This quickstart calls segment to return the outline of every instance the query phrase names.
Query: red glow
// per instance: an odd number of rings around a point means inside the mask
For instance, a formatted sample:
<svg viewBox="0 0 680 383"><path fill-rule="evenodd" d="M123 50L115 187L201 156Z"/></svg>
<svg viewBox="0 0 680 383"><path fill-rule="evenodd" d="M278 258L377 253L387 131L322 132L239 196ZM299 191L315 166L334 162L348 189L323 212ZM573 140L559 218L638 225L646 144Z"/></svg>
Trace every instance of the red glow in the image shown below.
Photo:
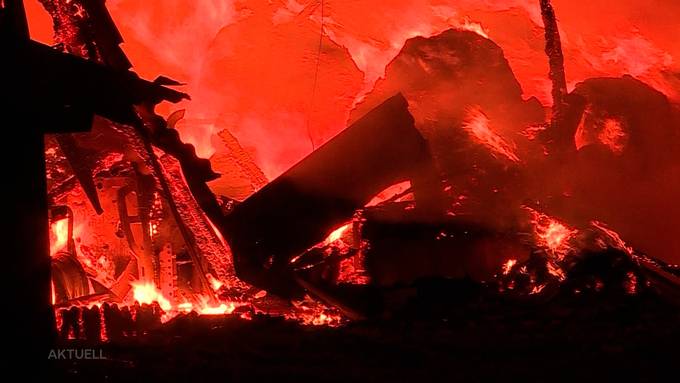
<svg viewBox="0 0 680 383"><path fill-rule="evenodd" d="M235 135L268 177L275 176L342 129L351 109L384 73L385 67L397 54L407 39L416 36L430 36L452 27L473 30L490 38L501 46L527 98L535 95L546 105L550 104L547 60L543 52L542 22L537 1L517 0L503 2L484 0L466 0L453 3L440 1L376 0L342 2L326 1L323 24L317 1L264 2L255 0L231 1L210 0L198 2L187 0L156 1L108 0L108 5L125 39L124 49L141 75L152 78L161 73L185 82L194 101L186 105L188 117L178 126L184 138L196 145L199 153L206 156L223 150L218 134L226 128ZM553 0L558 15L570 86L589 77L632 74L677 100L679 81L665 74L679 71L680 42L668 33L677 23L672 15L680 14L680 3L668 0L642 8L633 1L581 0ZM314 89L319 37L322 28L324 34L316 84Z"/></svg>

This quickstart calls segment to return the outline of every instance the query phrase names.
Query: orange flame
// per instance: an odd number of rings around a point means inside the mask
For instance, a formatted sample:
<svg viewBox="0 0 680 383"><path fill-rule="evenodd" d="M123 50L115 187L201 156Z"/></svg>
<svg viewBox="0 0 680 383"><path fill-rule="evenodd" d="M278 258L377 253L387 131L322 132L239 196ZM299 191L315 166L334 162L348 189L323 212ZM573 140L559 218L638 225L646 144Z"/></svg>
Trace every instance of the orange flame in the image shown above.
<svg viewBox="0 0 680 383"><path fill-rule="evenodd" d="M132 282L131 285L133 289L133 294L134 300L142 304L150 304L156 301L164 311L170 311L172 308L170 301L164 297L160 290L151 282L142 282L138 281L136 282Z"/></svg>
<svg viewBox="0 0 680 383"><path fill-rule="evenodd" d="M216 291L220 289L223 285L223 283L219 280L212 276L212 274L208 274L210 273L206 274L206 278L207 278L213 290Z"/></svg>
<svg viewBox="0 0 680 383"><path fill-rule="evenodd" d="M341 239L346 231L352 226L352 222L350 222L336 229L332 232L329 235L324 242L324 243L328 245Z"/></svg>

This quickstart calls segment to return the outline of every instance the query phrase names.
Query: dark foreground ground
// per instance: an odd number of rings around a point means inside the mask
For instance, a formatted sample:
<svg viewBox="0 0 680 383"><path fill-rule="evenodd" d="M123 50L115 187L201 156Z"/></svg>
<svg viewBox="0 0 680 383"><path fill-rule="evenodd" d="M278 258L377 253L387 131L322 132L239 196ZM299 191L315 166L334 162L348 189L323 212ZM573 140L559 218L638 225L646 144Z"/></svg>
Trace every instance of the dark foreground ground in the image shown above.
<svg viewBox="0 0 680 383"><path fill-rule="evenodd" d="M96 382L119 381L269 382L286 381L306 382L405 381L493 381L586 382L595 381L680 382L680 312L676 306L651 293L634 296L598 294L587 296L554 298L546 302L520 302L458 295L436 289L439 293L423 295L419 292L394 318L351 323L339 328L307 327L277 318L261 316L249 321L229 316L203 317L191 315L176 318L150 334L121 342L93 346L80 343L62 344L66 348L93 347L102 350L105 360L57 361L55 381L81 381Z"/></svg>

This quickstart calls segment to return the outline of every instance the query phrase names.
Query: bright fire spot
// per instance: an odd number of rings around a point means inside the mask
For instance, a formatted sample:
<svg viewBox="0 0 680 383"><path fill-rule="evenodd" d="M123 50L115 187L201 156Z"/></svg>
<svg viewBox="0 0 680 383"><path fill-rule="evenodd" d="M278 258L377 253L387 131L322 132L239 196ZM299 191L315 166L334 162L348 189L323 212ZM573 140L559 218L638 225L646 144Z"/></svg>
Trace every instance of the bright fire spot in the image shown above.
<svg viewBox="0 0 680 383"><path fill-rule="evenodd" d="M350 222L336 229L332 232L328 236L325 241L326 244L331 244L336 241L342 238L342 237L347 230L352 226L352 222Z"/></svg>
<svg viewBox="0 0 680 383"><path fill-rule="evenodd" d="M509 259L503 266L503 274L506 275L511 271L513 267L517 262L517 260L513 259Z"/></svg>
<svg viewBox="0 0 680 383"><path fill-rule="evenodd" d="M621 154L625 147L627 139L627 134L620 121L614 118L607 118L604 123L602 129L598 134L598 138L600 142L610 148L611 151L616 154Z"/></svg>
<svg viewBox="0 0 680 383"><path fill-rule="evenodd" d="M130 283L133 288L133 294L134 300L142 304L152 304L153 302L157 302L163 310L168 311L172 309L172 305L162 294L159 289L156 288L155 284L148 282L143 282L138 281Z"/></svg>
<svg viewBox="0 0 680 383"><path fill-rule="evenodd" d="M470 135L480 143L493 151L494 155L501 155L513 162L519 162L520 160L515 151L514 145L508 142L491 128L489 119L479 107L474 107L469 109L463 127Z"/></svg>
<svg viewBox="0 0 680 383"><path fill-rule="evenodd" d="M212 276L212 274L208 274L210 273L206 274L206 278L207 278L213 290L216 291L220 289L223 285L223 283L219 280Z"/></svg>
<svg viewBox="0 0 680 383"><path fill-rule="evenodd" d="M191 312L193 309L193 304L190 302L185 302L177 305L178 312L179 311L187 313Z"/></svg>
<svg viewBox="0 0 680 383"><path fill-rule="evenodd" d="M545 248L554 256L560 261L571 249L569 242L578 231L567 226L563 223L554 218L527 207L532 217L531 221L534 227L534 232L538 245Z"/></svg>
<svg viewBox="0 0 680 383"><path fill-rule="evenodd" d="M208 305L199 309L199 313L203 315L215 315L230 314L234 311L236 307L233 302L229 302L228 304L222 303L216 306L212 306Z"/></svg>
<svg viewBox="0 0 680 383"><path fill-rule="evenodd" d="M236 308L236 304L233 302L219 302L218 304L214 304L210 302L210 298L206 296L200 296L198 304L199 307L195 308L198 313L204 315L218 315L229 314L233 313Z"/></svg>
<svg viewBox="0 0 680 383"><path fill-rule="evenodd" d="M67 244L68 238L68 219L62 219L55 222L51 225L51 230L52 234L51 238L50 251L53 256L63 248Z"/></svg>

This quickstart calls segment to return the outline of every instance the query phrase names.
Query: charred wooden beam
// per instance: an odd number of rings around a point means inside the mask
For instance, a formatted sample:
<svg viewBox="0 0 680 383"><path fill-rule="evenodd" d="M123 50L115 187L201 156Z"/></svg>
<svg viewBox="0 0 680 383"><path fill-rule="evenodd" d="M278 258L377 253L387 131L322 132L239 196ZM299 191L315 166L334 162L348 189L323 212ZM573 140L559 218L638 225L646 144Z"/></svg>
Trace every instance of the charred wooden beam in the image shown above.
<svg viewBox="0 0 680 383"><path fill-rule="evenodd" d="M320 241L339 225L351 219L356 210L364 206L371 198L384 189L398 182L411 180L418 207L424 219L438 219L442 201L439 178L430 155L427 143L415 127L406 99L400 94L389 99L238 206L221 223L221 227L232 248L237 275L248 282L282 295L292 295L297 288L290 271L289 262L291 258L301 253Z"/></svg>
<svg viewBox="0 0 680 383"><path fill-rule="evenodd" d="M72 134L65 133L56 135L56 139L75 176L79 182L97 214L102 214L103 210L99 199L96 186L93 177L93 173L94 165L82 148L80 148Z"/></svg>
<svg viewBox="0 0 680 383"><path fill-rule="evenodd" d="M564 59L558 25L553 7L550 0L540 0L541 12L544 24L545 34L545 51L549 59L549 65L550 69L549 74L552 84L553 111L552 120L553 124L557 123L561 117L567 92L566 77L564 66Z"/></svg>

